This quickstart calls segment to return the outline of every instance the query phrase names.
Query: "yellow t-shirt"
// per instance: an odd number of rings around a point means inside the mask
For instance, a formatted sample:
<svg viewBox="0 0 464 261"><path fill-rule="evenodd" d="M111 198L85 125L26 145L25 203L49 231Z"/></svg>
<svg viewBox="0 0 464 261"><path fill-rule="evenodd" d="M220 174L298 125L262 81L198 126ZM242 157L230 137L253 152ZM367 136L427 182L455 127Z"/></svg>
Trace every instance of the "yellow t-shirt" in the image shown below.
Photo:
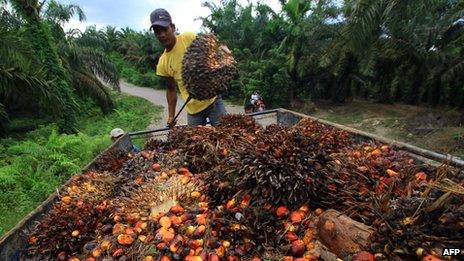
<svg viewBox="0 0 464 261"><path fill-rule="evenodd" d="M196 34L190 32L186 32L176 36L176 43L172 50L168 52L165 50L161 56L157 65L156 74L163 77L172 77L176 82L183 100L186 101L189 95L187 90L182 80L182 61L184 54L189 46L196 37ZM205 109L215 101L216 97L210 99L201 101L192 98L186 106L186 109L189 114L195 114L200 112Z"/></svg>

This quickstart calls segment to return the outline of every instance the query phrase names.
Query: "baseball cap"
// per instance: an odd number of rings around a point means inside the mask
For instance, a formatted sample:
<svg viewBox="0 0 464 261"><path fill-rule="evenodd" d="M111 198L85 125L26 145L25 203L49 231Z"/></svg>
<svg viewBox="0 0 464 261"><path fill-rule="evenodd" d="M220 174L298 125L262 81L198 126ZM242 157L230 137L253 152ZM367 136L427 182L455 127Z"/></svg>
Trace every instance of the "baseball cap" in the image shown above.
<svg viewBox="0 0 464 261"><path fill-rule="evenodd" d="M120 128L113 128L115 129L111 130L110 135L111 138L117 138L123 135L124 133L124 131Z"/></svg>
<svg viewBox="0 0 464 261"><path fill-rule="evenodd" d="M150 18L151 24L150 29L151 29L155 26L157 26L168 27L172 22L170 14L164 9L162 8L160 8L155 10L150 14Z"/></svg>

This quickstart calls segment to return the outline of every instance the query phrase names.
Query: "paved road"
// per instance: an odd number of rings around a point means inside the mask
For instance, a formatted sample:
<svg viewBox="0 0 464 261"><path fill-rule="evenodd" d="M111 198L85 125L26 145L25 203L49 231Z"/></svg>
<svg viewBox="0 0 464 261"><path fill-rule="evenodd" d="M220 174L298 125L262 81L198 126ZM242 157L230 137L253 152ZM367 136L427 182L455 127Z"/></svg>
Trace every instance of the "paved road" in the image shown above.
<svg viewBox="0 0 464 261"><path fill-rule="evenodd" d="M157 90L150 88L140 87L120 80L121 91L128 94L135 96L141 97L153 103L164 107L163 111L162 120L155 122L148 127L150 128L160 128L165 127L167 120L168 113L167 111L166 90ZM243 106L231 105L226 104L226 109L228 113L236 114L243 113ZM187 117L186 113L185 108L178 117L178 125L187 124ZM183 100L178 95L178 99L176 112L181 108L183 104Z"/></svg>

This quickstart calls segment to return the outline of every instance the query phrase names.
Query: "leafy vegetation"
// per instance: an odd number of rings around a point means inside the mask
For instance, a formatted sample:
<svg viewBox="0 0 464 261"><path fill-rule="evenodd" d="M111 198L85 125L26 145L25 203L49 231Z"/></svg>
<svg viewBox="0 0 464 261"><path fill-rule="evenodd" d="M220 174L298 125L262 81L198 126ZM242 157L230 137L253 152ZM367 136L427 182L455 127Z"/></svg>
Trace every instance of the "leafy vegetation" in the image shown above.
<svg viewBox="0 0 464 261"><path fill-rule="evenodd" d="M77 119L78 134L59 134L57 124L48 124L29 132L19 139L10 138L0 139L0 235L12 228L18 221L43 201L61 184L87 164L111 143L108 134L112 128L119 127L126 131L140 130L147 126L154 120L159 118L162 108L155 106L143 99L121 95L115 96L115 109L112 113L104 114L95 106L94 102L88 101L81 107L86 107Z"/></svg>
<svg viewBox="0 0 464 261"><path fill-rule="evenodd" d="M58 120L59 132L72 133L76 131L76 114L82 101L89 97L93 99L103 112L108 113L115 107L107 89L100 80L112 85L115 90L119 88L119 76L117 70L101 50L95 47L96 41L82 40L82 36L63 33L62 24L70 20L73 15L78 15L80 20L84 20L85 16L81 9L74 5L63 5L53 1L40 3L36 0L10 0L13 11L8 10L6 1L1 1L2 17L0 21L1 34L0 39L3 46L9 46L0 50L0 92L1 116L3 120L25 113L33 113L39 116L52 115ZM6 132L7 124L2 124L2 133Z"/></svg>
<svg viewBox="0 0 464 261"><path fill-rule="evenodd" d="M64 31L62 26L73 17L77 17L80 21L85 21L85 14L79 6L71 4L62 4L52 0L45 1L31 0L0 0L0 85L0 135L5 138L0 139L0 235L13 226L26 214L30 212L61 184L85 165L97 154L110 144L108 133L113 127L120 127L127 131L143 129L160 113L161 108L155 107L145 100L112 94L108 86L119 92L120 66L109 57L113 53L125 59L123 68L132 66L129 61L138 61L136 71L146 65L139 52L143 46L134 44L140 35L130 30L125 30L120 39L115 29L107 28L104 34L91 27L84 32L78 30ZM143 83L154 79L142 74L137 81ZM122 69L125 78L127 73Z"/></svg>
<svg viewBox="0 0 464 261"><path fill-rule="evenodd" d="M248 96L253 90L259 90L271 106L291 106L293 102L311 99L328 99L338 104L355 97L382 102L402 102L412 104L424 103L434 105L442 104L464 108L464 5L462 1L450 0L403 1L369 0L311 0L281 0L281 12L276 12L263 3L242 5L235 0L226 0L217 5L210 1L203 4L211 10L211 15L202 18L204 27L216 34L233 49L241 68L241 78L232 85L230 95L236 97Z"/></svg>
<svg viewBox="0 0 464 261"><path fill-rule="evenodd" d="M110 53L110 58L117 67L120 73L121 77L130 83L140 86L148 87L153 88L157 88L159 83L159 79L154 72L155 71L150 71L143 73L134 65L129 62L130 61L125 60L123 56L116 52Z"/></svg>
<svg viewBox="0 0 464 261"><path fill-rule="evenodd" d="M90 26L82 34L78 41L91 42L95 42L100 44L100 50L107 54L115 65L122 78L131 83L142 86L151 87L157 87L158 83L158 78L154 72L159 57L164 49L156 39L153 33L148 31L138 32L129 28L118 29L114 27L110 26L97 30L95 26Z"/></svg>

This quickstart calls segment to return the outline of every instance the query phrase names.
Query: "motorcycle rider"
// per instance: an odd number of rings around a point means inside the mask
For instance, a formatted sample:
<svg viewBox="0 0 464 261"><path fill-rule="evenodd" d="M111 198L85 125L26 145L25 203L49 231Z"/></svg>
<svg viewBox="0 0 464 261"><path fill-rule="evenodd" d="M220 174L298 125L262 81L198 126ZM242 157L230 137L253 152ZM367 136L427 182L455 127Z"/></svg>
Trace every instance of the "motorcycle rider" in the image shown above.
<svg viewBox="0 0 464 261"><path fill-rule="evenodd" d="M256 106L258 101L261 100L262 100L262 98L257 91L254 91L251 96L250 103L255 106Z"/></svg>

